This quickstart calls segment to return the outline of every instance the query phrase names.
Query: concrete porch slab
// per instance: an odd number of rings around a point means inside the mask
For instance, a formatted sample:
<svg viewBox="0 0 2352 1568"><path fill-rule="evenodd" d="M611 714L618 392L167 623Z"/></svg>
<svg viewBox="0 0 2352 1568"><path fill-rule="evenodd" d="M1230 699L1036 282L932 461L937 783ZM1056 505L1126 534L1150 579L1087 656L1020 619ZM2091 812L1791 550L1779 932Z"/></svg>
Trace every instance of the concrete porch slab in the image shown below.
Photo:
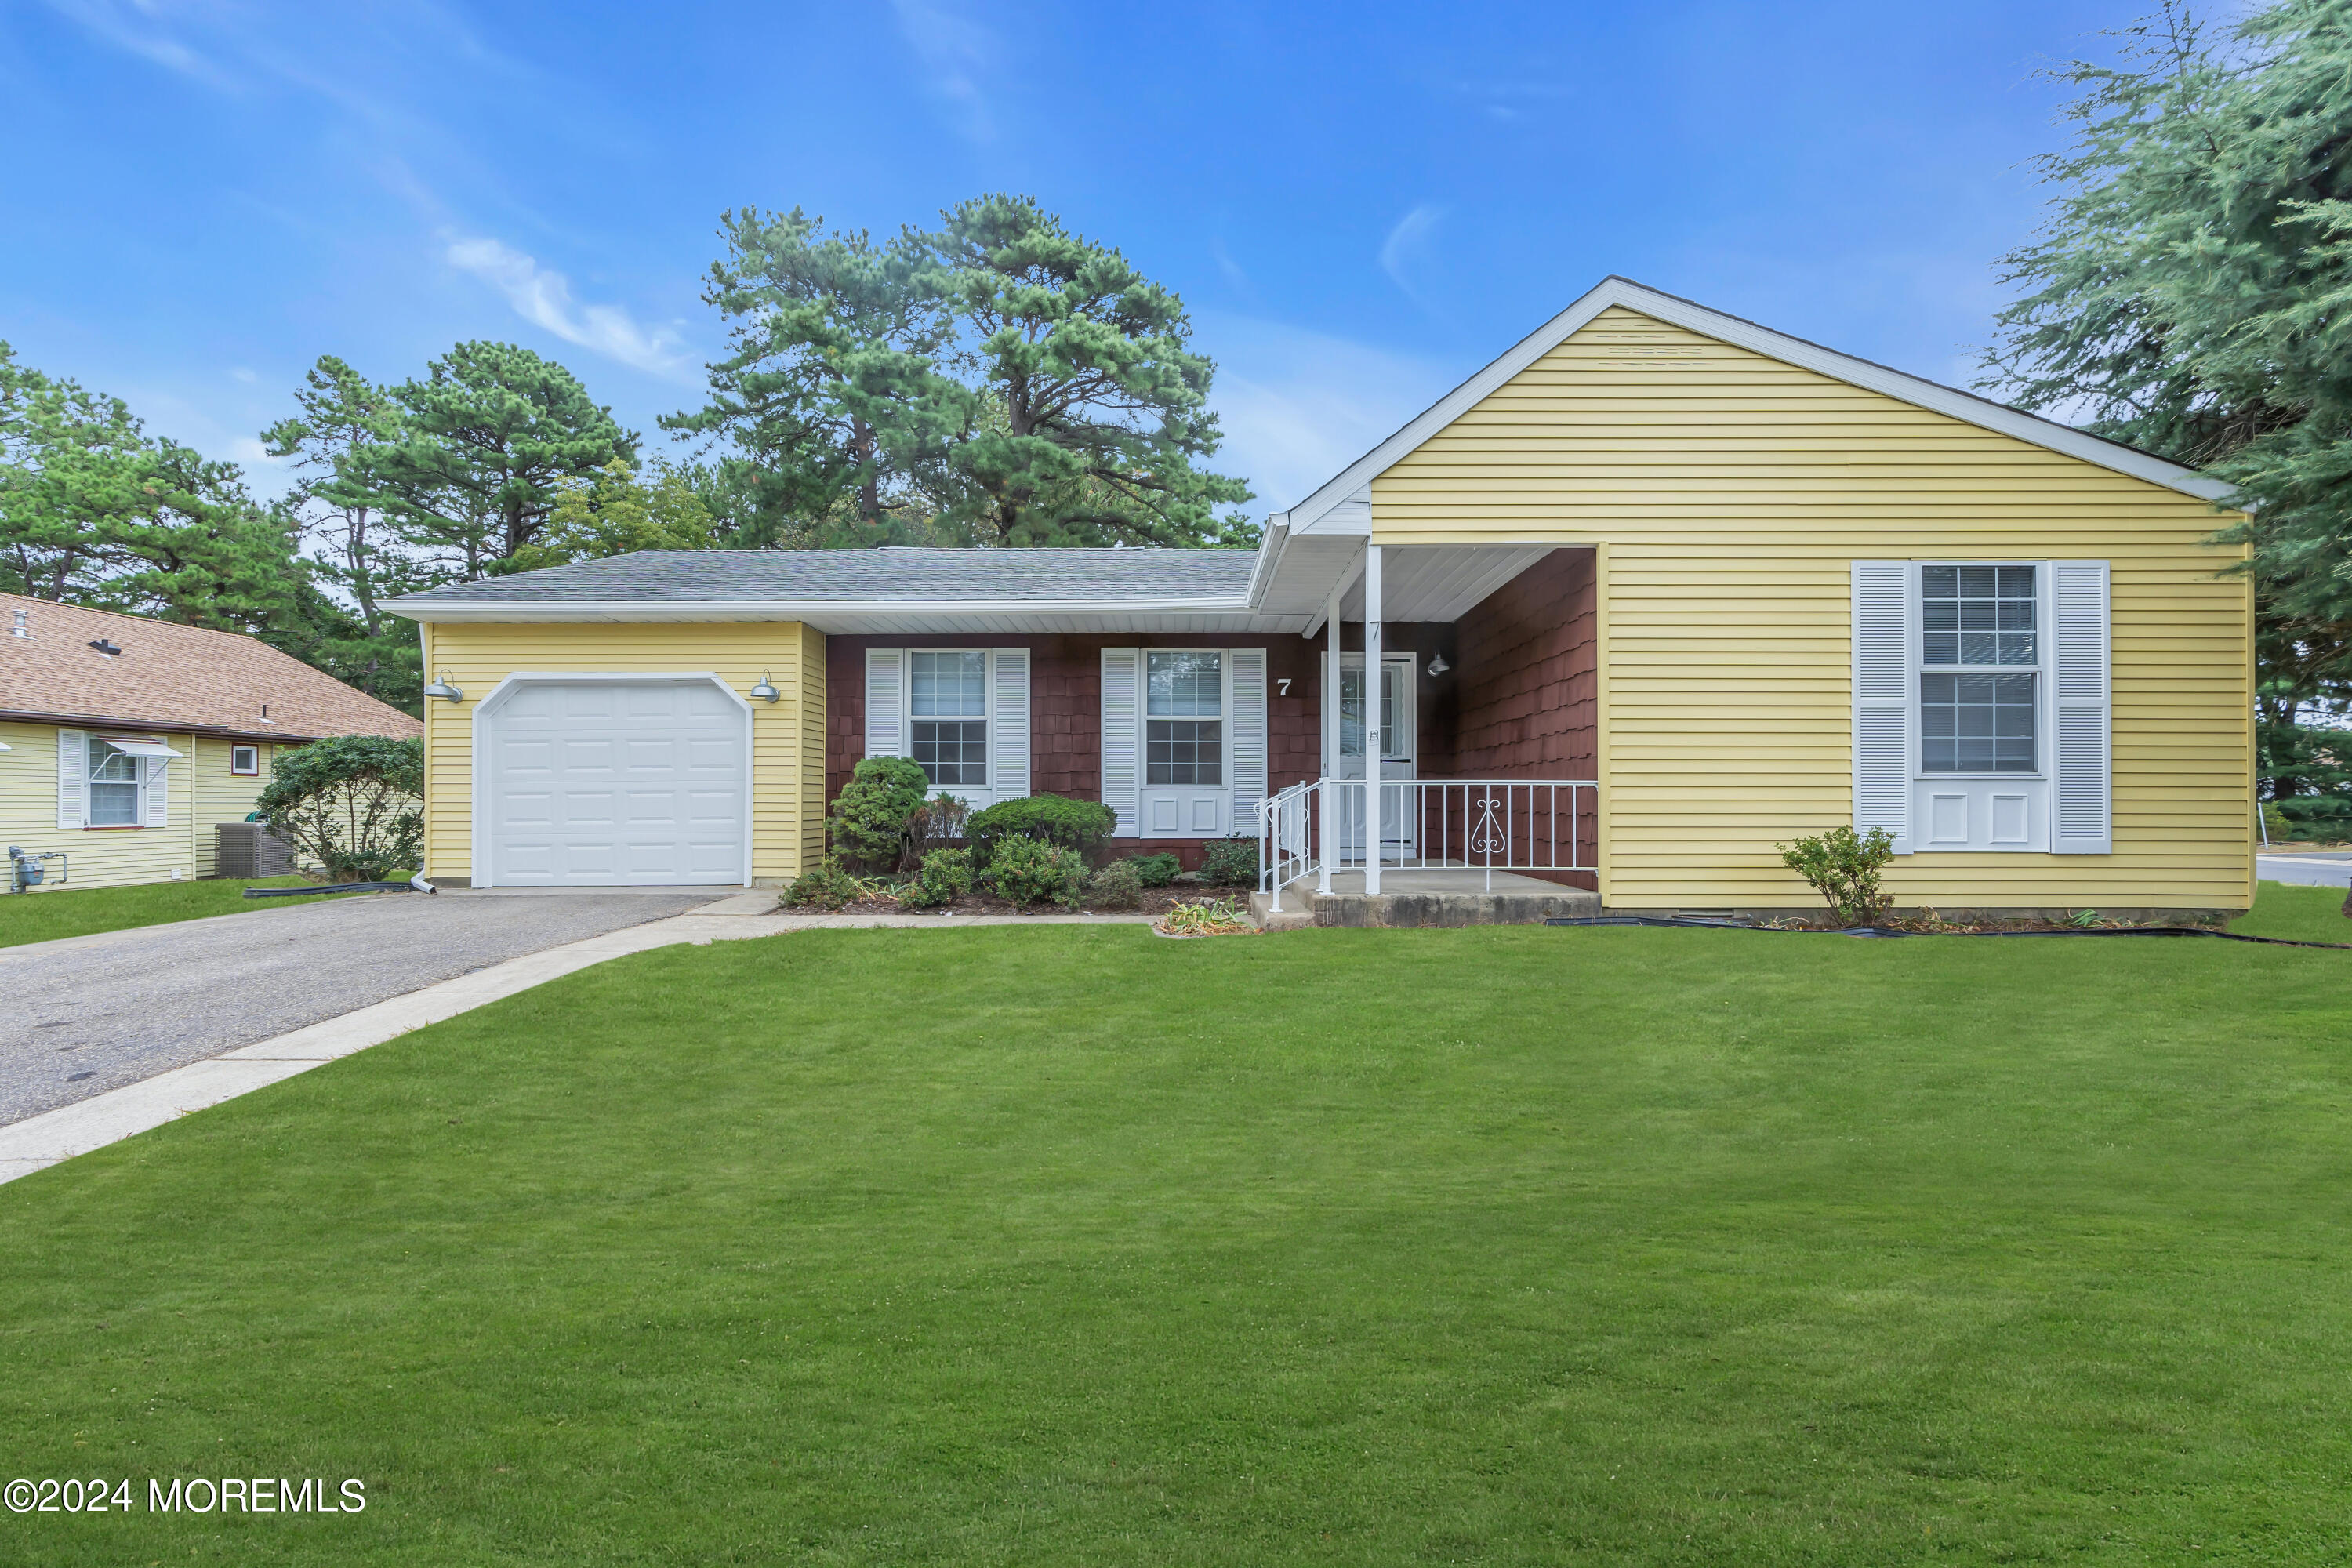
<svg viewBox="0 0 2352 1568"><path fill-rule="evenodd" d="M1461 927L1489 924L1536 924L1556 917L1589 917L1601 912L1598 894L1511 872L1458 868L1384 869L1378 896L1366 894L1361 870L1335 872L1331 894L1318 894L1314 877L1300 879L1283 889L1283 913L1273 913L1271 895L1253 892L1248 901L1254 921L1265 929L1295 929L1309 925L1363 927Z"/></svg>

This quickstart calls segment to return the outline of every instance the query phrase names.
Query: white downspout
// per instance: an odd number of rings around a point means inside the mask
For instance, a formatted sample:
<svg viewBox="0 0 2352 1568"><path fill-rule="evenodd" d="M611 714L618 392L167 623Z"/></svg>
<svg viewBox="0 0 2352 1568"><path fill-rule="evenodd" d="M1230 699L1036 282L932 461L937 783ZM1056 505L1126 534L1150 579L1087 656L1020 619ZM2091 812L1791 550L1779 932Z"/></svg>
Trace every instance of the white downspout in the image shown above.
<svg viewBox="0 0 2352 1568"><path fill-rule="evenodd" d="M1365 893L1376 897L1381 891L1381 758L1383 748L1381 731L1382 633L1382 564L1381 545L1367 543L1363 582L1364 615L1364 694L1365 842Z"/></svg>

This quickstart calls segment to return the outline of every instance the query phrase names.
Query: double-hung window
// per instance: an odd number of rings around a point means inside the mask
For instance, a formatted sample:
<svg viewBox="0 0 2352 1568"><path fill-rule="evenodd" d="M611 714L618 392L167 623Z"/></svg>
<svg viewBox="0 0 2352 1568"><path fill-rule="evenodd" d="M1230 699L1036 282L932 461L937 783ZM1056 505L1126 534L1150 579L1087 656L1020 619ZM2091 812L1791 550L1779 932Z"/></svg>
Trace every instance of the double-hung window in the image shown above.
<svg viewBox="0 0 2352 1568"><path fill-rule="evenodd" d="M2033 564L1928 565L1920 568L1919 715L1922 773L1933 774L2033 774L2039 772L2040 647L2038 568Z"/></svg>
<svg viewBox="0 0 2352 1568"><path fill-rule="evenodd" d="M1214 650L1150 650L1146 654L1146 786L1222 788L1224 784L1223 654Z"/></svg>
<svg viewBox="0 0 2352 1568"><path fill-rule="evenodd" d="M985 788L988 784L989 724L987 697L987 656L983 651L910 651L908 688L911 757L937 788Z"/></svg>
<svg viewBox="0 0 2352 1568"><path fill-rule="evenodd" d="M135 826L141 824L142 759L93 734L86 738L87 755L85 821L91 826Z"/></svg>

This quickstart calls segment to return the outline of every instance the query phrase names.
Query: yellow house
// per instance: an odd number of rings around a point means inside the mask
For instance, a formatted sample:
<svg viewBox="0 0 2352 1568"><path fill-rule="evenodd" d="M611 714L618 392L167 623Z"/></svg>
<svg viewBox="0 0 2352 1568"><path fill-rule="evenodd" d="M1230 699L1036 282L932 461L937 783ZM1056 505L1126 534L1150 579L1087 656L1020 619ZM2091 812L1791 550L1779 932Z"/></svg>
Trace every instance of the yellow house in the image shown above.
<svg viewBox="0 0 2352 1568"><path fill-rule="evenodd" d="M414 736L418 721L251 637L0 594L0 839L12 850L0 894L196 879L214 876L217 825L243 822L271 777L279 751L327 736L350 733Z"/></svg>
<svg viewBox="0 0 2352 1568"><path fill-rule="evenodd" d="M1271 517L1256 551L656 552L444 588L396 606L423 624L428 668L428 876L488 883L783 882L822 854L824 807L861 757L899 754L974 805L1047 791L1110 804L1121 849L1170 847L1191 860L1210 839L1256 834L1267 888L1345 901L1473 885L1625 910L1807 910L1818 906L1775 846L1843 823L1892 835L1898 904L1958 910L2084 910L2207 920L2249 905L2252 889L2252 601L2213 480L2152 456L1612 278L1303 500Z"/></svg>

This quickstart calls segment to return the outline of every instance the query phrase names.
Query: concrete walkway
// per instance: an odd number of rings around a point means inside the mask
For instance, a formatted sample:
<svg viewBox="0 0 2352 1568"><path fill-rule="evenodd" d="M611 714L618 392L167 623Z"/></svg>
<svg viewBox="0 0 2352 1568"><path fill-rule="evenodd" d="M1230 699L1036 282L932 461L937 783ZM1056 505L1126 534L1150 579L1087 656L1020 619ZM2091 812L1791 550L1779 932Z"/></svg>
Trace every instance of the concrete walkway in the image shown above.
<svg viewBox="0 0 2352 1568"><path fill-rule="evenodd" d="M610 959L670 945L759 937L814 929L921 928L937 930L980 926L1071 924L1150 924L1150 916L953 916L881 914L800 915L778 913L772 892L752 892L703 904L687 913L633 925L520 956L208 1058L0 1128L0 1184L9 1181L521 991Z"/></svg>

